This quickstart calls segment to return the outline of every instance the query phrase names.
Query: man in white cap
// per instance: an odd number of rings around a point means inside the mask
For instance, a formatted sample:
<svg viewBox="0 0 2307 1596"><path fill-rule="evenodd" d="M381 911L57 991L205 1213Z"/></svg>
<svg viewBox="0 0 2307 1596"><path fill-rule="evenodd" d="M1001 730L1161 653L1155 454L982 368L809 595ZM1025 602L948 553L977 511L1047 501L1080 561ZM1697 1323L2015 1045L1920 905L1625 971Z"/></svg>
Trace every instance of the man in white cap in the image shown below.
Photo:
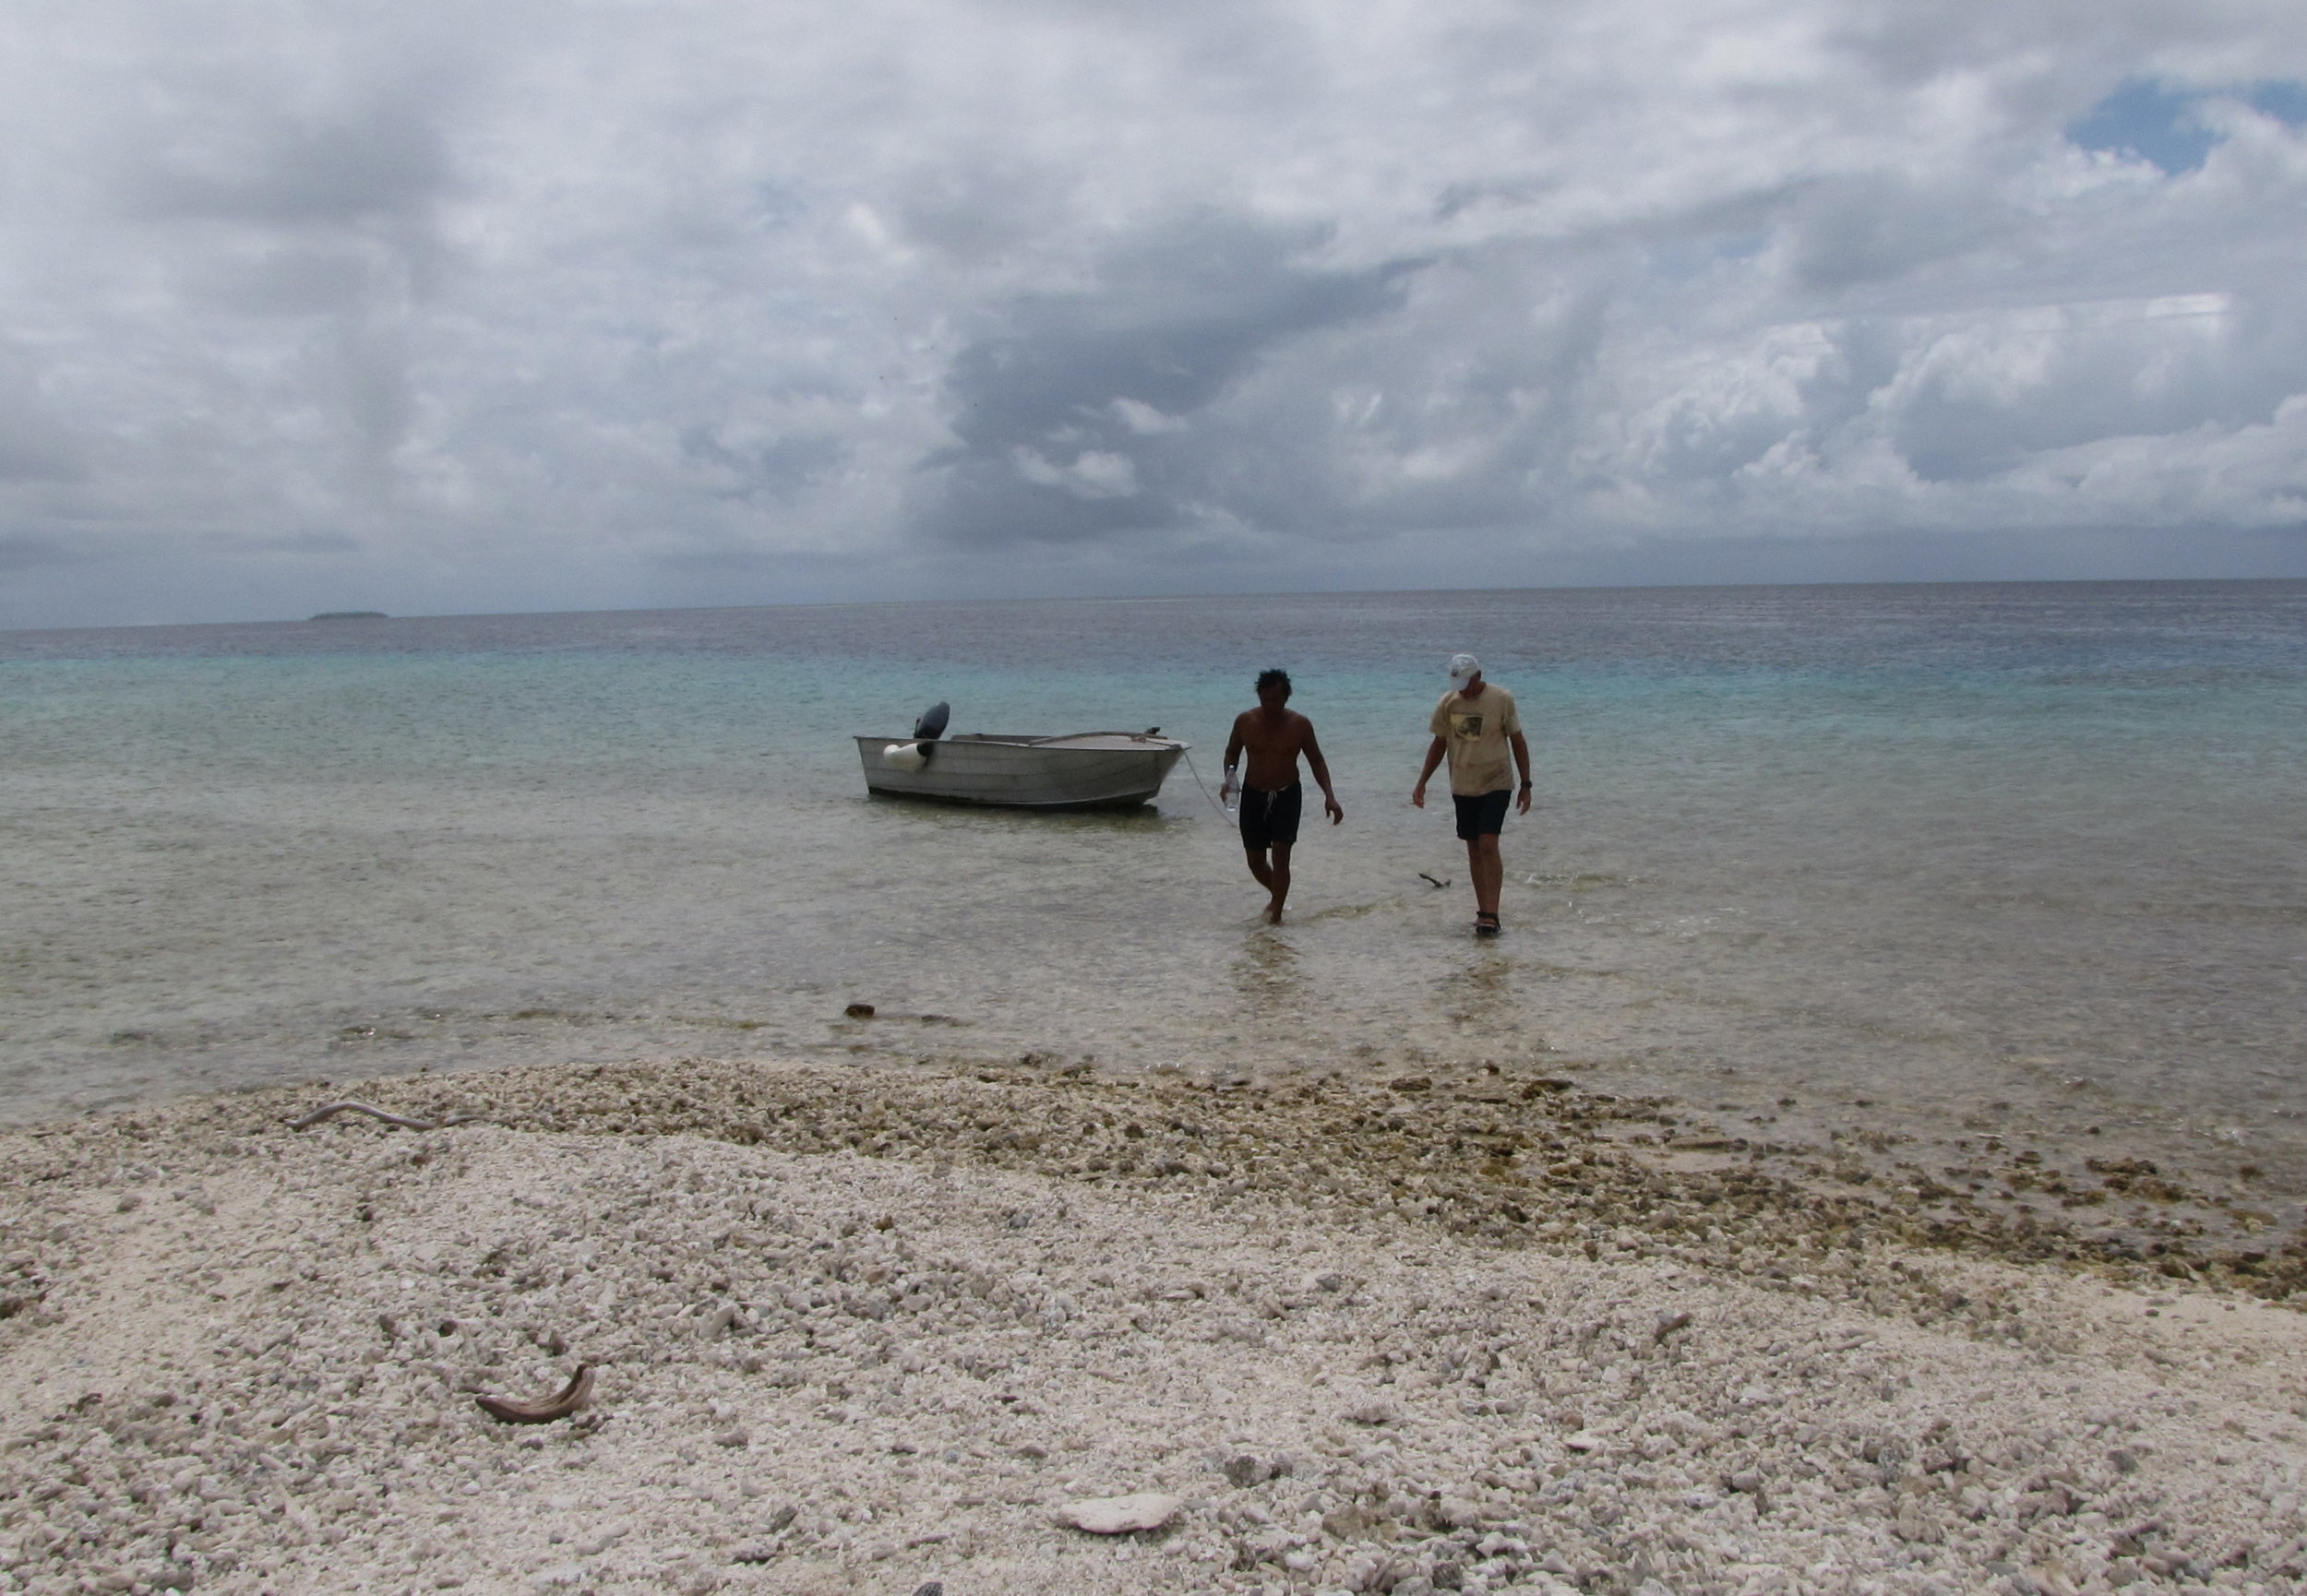
<svg viewBox="0 0 2307 1596"><path fill-rule="evenodd" d="M1500 839L1510 801L1518 800L1516 812L1526 815L1532 803L1531 758L1512 696L1504 688L1485 683L1479 661L1463 652L1449 661L1450 690L1438 704L1428 722L1432 739L1411 801L1423 809L1428 782L1446 756L1449 763L1458 836L1466 842L1469 872L1476 899L1476 935L1495 937L1500 931L1499 913L1503 875Z"/></svg>

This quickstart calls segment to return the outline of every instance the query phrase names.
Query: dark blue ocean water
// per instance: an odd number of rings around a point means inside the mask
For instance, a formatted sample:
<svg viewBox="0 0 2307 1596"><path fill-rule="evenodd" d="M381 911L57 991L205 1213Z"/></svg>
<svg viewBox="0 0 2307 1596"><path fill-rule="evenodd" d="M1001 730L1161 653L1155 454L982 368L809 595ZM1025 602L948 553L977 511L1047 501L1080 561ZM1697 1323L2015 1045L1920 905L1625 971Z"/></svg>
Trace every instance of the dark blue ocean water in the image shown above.
<svg viewBox="0 0 2307 1596"><path fill-rule="evenodd" d="M1754 1126L1846 1110L1917 1126L1985 1113L2054 1139L2098 1125L2299 1173L2307 1098L2307 582L1533 591L749 609L0 634L0 1113L14 1118L200 1087L326 1073L658 1053L1094 1057L1102 1067L1270 1072L1536 1058L1628 1090L1666 1090ZM1046 817L907 805L866 797L851 735L902 733L931 699L950 698L956 732L1160 727L1189 739L1212 786L1228 723L1264 665L1287 667L1329 752L1349 819L1303 839L1291 923L1268 931L1232 838L1181 767L1155 808L1122 816ZM1445 658L1464 648L1520 697L1538 762L1539 810L1506 833L1508 936L1478 946L1447 809L1407 805Z"/></svg>

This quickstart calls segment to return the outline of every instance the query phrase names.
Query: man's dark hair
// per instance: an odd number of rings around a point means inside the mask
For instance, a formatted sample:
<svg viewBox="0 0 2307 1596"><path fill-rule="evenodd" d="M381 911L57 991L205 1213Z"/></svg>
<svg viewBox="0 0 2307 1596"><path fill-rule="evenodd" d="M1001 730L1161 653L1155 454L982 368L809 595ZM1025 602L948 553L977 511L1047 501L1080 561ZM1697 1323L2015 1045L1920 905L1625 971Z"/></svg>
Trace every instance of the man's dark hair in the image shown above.
<svg viewBox="0 0 2307 1596"><path fill-rule="evenodd" d="M1292 682L1287 673L1280 668L1270 668L1261 673L1255 681L1255 689L1261 693L1270 686L1278 686L1286 697L1292 690Z"/></svg>

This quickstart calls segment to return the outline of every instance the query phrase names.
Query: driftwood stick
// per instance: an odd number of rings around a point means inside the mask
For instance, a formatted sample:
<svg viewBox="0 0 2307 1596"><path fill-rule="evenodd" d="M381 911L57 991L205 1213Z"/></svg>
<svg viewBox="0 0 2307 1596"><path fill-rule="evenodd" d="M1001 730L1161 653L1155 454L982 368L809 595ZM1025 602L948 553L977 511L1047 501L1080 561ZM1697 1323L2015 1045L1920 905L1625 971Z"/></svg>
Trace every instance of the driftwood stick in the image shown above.
<svg viewBox="0 0 2307 1596"><path fill-rule="evenodd" d="M574 1413L589 1401L593 1381L592 1366L580 1364L567 1386L552 1399L542 1402L522 1402L487 1396L476 1398L477 1405L491 1417L507 1423L543 1423Z"/></svg>
<svg viewBox="0 0 2307 1596"><path fill-rule="evenodd" d="M386 1124L415 1131L430 1131L460 1124L484 1121L484 1116L467 1114L453 1114L436 1121L421 1120L398 1114L355 1101L347 1100L327 1104L292 1122L291 1129L303 1130L345 1112L354 1112L367 1115Z"/></svg>

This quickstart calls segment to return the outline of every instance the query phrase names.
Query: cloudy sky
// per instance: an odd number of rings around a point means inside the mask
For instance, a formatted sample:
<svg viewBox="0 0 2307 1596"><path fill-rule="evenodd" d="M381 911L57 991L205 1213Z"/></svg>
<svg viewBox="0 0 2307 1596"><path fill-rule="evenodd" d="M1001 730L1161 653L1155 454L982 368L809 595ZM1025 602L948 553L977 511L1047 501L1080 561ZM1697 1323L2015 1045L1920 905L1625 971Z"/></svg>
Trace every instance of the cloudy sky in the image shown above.
<svg viewBox="0 0 2307 1596"><path fill-rule="evenodd" d="M0 627L293 616L329 607L435 613L1003 593L1119 593L1608 581L2307 574L2307 8L2293 0L12 0L0 74Z"/></svg>

